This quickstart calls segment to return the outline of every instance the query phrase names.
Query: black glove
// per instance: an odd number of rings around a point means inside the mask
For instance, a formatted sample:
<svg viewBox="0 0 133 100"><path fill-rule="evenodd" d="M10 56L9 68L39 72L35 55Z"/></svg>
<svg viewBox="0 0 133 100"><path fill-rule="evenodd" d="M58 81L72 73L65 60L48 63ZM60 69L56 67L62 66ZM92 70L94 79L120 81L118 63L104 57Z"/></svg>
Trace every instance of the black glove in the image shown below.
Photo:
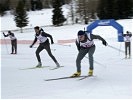
<svg viewBox="0 0 133 100"><path fill-rule="evenodd" d="M107 42L104 40L102 41L103 45L107 46Z"/></svg>
<svg viewBox="0 0 133 100"><path fill-rule="evenodd" d="M31 48L34 46L32 45L28 46Z"/></svg>
<svg viewBox="0 0 133 100"><path fill-rule="evenodd" d="M5 33L3 32L4 37L5 35Z"/></svg>
<svg viewBox="0 0 133 100"><path fill-rule="evenodd" d="M53 40L52 42L51 40L51 44L54 44Z"/></svg>

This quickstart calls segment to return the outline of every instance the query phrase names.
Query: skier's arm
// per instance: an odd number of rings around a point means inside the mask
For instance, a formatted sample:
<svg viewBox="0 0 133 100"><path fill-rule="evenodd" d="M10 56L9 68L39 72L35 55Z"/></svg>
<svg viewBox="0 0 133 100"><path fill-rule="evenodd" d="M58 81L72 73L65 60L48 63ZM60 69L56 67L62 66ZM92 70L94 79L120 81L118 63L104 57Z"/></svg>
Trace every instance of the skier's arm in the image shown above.
<svg viewBox="0 0 133 100"><path fill-rule="evenodd" d="M15 36L14 33L9 34L14 37Z"/></svg>
<svg viewBox="0 0 133 100"><path fill-rule="evenodd" d="M80 49L80 45L76 39L75 43L79 52Z"/></svg>
<svg viewBox="0 0 133 100"><path fill-rule="evenodd" d="M4 31L3 33L4 37L8 37L9 35L10 34L5 35Z"/></svg>
<svg viewBox="0 0 133 100"><path fill-rule="evenodd" d="M101 36L97 35L91 34L91 38L94 39L98 39L102 41L103 45L107 46L107 43Z"/></svg>
<svg viewBox="0 0 133 100"><path fill-rule="evenodd" d="M55 43L53 42L53 38L50 34L43 32L42 31L42 36L49 37L51 41L51 44Z"/></svg>
<svg viewBox="0 0 133 100"><path fill-rule="evenodd" d="M33 46L37 41L37 38L36 36L33 42L30 46L31 49Z"/></svg>

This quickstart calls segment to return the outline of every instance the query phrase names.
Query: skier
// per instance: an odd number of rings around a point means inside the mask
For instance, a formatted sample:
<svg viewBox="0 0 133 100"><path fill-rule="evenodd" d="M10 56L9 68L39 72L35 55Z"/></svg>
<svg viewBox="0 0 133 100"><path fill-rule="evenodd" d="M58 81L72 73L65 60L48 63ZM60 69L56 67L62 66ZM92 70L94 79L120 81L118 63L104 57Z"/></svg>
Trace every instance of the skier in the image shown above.
<svg viewBox="0 0 133 100"><path fill-rule="evenodd" d="M5 35L4 31L3 33L4 37L8 37L9 36L11 40L11 50L12 50L11 54L17 54L17 39L14 34L15 33L13 33L10 31L9 30L7 35ZM14 53L14 51L15 51L15 52Z"/></svg>
<svg viewBox="0 0 133 100"><path fill-rule="evenodd" d="M39 53L44 49L46 50L49 55L53 60L58 68L59 66L60 68L60 65L57 61L55 57L52 55L50 47L49 39L47 38L48 36L51 40L51 44L55 43L53 41L53 39L51 35L44 32L43 29L38 26L36 26L35 28L34 26L35 34L36 32L35 37L35 38L32 44L31 46L30 44L30 48L34 47L32 46L37 42L37 38L38 39L40 43L36 51L36 56L38 61L38 65L35 67L42 67L42 65Z"/></svg>
<svg viewBox="0 0 133 100"><path fill-rule="evenodd" d="M76 40L76 45L79 52L77 56L76 63L77 68L77 72L72 75L72 77L77 77L81 75L81 61L85 56L88 52L89 59L89 63L90 65L88 75L91 76L93 75L93 55L95 51L95 45L93 39L98 39L102 41L103 45L107 46L107 42L100 36L99 35L95 35L87 33L84 31L80 30L79 32L78 30L78 38Z"/></svg>
<svg viewBox="0 0 133 100"><path fill-rule="evenodd" d="M127 58L127 54L129 53L129 59L131 56L131 39L132 35L131 32L127 31L125 35L124 33L123 35L125 39L125 58Z"/></svg>

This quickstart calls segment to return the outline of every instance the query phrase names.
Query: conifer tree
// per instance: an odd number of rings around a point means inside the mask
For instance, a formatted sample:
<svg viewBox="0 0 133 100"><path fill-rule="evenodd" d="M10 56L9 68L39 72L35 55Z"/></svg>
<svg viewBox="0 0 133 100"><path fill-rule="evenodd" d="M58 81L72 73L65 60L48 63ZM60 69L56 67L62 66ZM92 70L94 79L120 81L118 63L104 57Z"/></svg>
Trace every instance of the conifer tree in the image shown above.
<svg viewBox="0 0 133 100"><path fill-rule="evenodd" d="M63 25L63 24L66 20L63 14L61 6L62 6L61 1L62 0L53 0L53 9L54 7L53 12L53 16L52 20L53 24L54 25L58 26Z"/></svg>
<svg viewBox="0 0 133 100"><path fill-rule="evenodd" d="M39 10L43 9L43 6L41 1L39 0L37 0L36 9Z"/></svg>
<svg viewBox="0 0 133 100"><path fill-rule="evenodd" d="M22 29L23 27L27 26L29 21L28 20L28 19L25 7L24 2L21 0L18 2L18 4L15 11L15 16L14 14L15 18L14 19L16 23L16 26L20 28L21 30L21 34L23 32Z"/></svg>
<svg viewBox="0 0 133 100"><path fill-rule="evenodd" d="M112 19L112 18L117 20L118 19L124 19L133 17L133 1L131 0L100 0L99 2L98 13L98 17L101 19Z"/></svg>
<svg viewBox="0 0 133 100"><path fill-rule="evenodd" d="M113 0L101 0L99 1L98 12L98 17L101 19L112 19L113 17Z"/></svg>
<svg viewBox="0 0 133 100"><path fill-rule="evenodd" d="M114 14L119 14L116 16L119 16L118 19L124 19L131 18L133 15L133 1L131 0L116 0L115 6L115 10L118 11Z"/></svg>
<svg viewBox="0 0 133 100"><path fill-rule="evenodd" d="M4 3L0 3L0 15L3 16L5 16L3 15L7 13L4 11L10 10L10 6L9 8L10 4L9 6L9 1L8 1Z"/></svg>

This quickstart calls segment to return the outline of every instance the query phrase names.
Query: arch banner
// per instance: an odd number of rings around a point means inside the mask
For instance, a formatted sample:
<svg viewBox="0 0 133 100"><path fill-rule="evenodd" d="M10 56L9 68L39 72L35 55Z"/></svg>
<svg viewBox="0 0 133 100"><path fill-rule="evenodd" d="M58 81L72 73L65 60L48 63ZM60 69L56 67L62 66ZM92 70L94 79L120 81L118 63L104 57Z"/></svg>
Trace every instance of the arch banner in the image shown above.
<svg viewBox="0 0 133 100"><path fill-rule="evenodd" d="M118 34L118 42L123 42L124 41L123 34L123 26L122 26L113 19L110 19L106 20L97 20L89 25L88 27L87 25L87 32L92 33L92 30L99 26L112 26L113 27L117 30Z"/></svg>

